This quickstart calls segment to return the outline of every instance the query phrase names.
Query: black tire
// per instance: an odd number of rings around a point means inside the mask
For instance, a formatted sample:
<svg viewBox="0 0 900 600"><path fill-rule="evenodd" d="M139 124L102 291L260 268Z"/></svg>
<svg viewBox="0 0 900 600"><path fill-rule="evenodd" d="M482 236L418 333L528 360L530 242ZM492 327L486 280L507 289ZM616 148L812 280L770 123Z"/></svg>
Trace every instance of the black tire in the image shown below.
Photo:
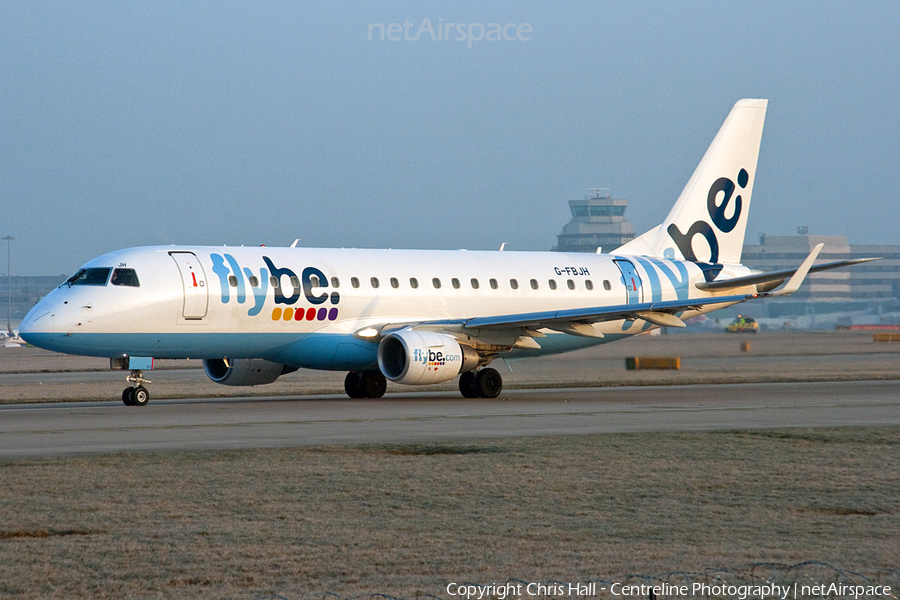
<svg viewBox="0 0 900 600"><path fill-rule="evenodd" d="M134 392L134 387L128 387L123 390L122 395L122 402L127 406L133 406L134 404L133 396Z"/></svg>
<svg viewBox="0 0 900 600"><path fill-rule="evenodd" d="M502 388L502 378L498 371L492 368L486 368L479 371L476 376L475 383L475 388L481 398L495 398L500 395Z"/></svg>
<svg viewBox="0 0 900 600"><path fill-rule="evenodd" d="M142 386L134 387L132 397L133 406L143 406L147 404L150 400L150 396L149 392L146 388Z"/></svg>
<svg viewBox="0 0 900 600"><path fill-rule="evenodd" d="M462 395L466 398L476 398L480 395L478 390L476 387L476 374L473 370L460 374L459 385L459 389Z"/></svg>
<svg viewBox="0 0 900 600"><path fill-rule="evenodd" d="M367 371L362 373L360 381L362 390L365 398L382 398L386 391L386 377L379 371Z"/></svg>
<svg viewBox="0 0 900 600"><path fill-rule="evenodd" d="M365 397L361 382L362 372L350 371L345 378L344 385L345 391L350 398L356 399Z"/></svg>

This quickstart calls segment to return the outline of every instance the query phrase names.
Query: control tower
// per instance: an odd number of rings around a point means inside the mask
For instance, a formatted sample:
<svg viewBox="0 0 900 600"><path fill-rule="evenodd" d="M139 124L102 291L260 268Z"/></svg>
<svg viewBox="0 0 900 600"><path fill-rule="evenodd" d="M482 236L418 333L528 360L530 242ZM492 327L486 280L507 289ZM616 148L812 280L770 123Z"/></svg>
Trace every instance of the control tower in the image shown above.
<svg viewBox="0 0 900 600"><path fill-rule="evenodd" d="M558 245L553 250L564 252L596 252L599 247L605 252L610 252L634 238L634 226L623 216L629 200L612 198L607 188L591 188L585 198L568 202L572 215L572 220L564 226L562 233L558 237Z"/></svg>

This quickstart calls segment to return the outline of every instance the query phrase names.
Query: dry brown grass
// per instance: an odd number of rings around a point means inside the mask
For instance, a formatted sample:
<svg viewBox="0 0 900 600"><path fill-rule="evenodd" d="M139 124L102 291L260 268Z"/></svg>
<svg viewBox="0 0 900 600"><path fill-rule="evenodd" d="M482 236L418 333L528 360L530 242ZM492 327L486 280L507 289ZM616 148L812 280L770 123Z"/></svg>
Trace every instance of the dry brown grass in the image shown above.
<svg viewBox="0 0 900 600"><path fill-rule="evenodd" d="M331 591L344 595L374 592L402 595L423 591L446 597L445 585L452 581L493 582L507 579L579 581L629 572L648 573L738 565L745 562L822 560L848 569L900 565L900 427L682 434L625 434L438 444L130 455L0 462L0 598L252 598L274 592L290 598Z"/></svg>

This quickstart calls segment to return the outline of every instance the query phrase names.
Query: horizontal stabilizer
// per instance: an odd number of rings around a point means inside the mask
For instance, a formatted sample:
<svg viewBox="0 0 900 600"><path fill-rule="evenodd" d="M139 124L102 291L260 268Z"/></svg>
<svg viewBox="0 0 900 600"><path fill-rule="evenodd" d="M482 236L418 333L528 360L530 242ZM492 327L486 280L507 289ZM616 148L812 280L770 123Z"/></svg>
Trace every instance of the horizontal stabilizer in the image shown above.
<svg viewBox="0 0 900 600"><path fill-rule="evenodd" d="M799 268L774 271L769 271L748 276L740 277L718 281L706 282L699 282L694 285L699 289L706 291L724 291L764 283L775 282L779 283L795 274ZM831 262L813 266L809 269L809 273L813 273L879 260L881 257L871 257Z"/></svg>

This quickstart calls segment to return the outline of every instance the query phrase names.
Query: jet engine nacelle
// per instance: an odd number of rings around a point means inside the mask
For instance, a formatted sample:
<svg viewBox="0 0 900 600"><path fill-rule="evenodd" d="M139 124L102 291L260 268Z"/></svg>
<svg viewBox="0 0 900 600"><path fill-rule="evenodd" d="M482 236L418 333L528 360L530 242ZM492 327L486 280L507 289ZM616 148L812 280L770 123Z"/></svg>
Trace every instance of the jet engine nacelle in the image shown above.
<svg viewBox="0 0 900 600"><path fill-rule="evenodd" d="M451 336L434 332L405 329L386 336L380 343L377 355L379 368L386 378L396 383L413 385L418 384L425 385L449 381L462 372L474 370L479 364L478 354L473 348L460 344L457 339Z"/></svg>
<svg viewBox="0 0 900 600"><path fill-rule="evenodd" d="M219 359L203 359L203 367L206 374L213 382L225 385L234 386L248 386L272 383L280 376L297 369L281 364L262 359L239 359L235 360Z"/></svg>

